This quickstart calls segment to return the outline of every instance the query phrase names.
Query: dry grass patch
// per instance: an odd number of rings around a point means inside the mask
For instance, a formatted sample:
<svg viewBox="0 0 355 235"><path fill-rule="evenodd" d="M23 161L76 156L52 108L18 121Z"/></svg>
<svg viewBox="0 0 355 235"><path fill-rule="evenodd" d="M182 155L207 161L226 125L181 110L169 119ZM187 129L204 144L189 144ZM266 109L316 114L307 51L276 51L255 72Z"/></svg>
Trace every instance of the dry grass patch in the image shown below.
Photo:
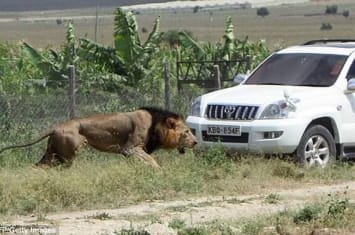
<svg viewBox="0 0 355 235"><path fill-rule="evenodd" d="M161 20L161 31L178 30L182 29L190 31L201 41L219 42L224 32L226 17L231 15L235 29L236 38L244 39L247 35L253 42L264 38L270 49L275 49L305 42L305 41L320 38L353 38L353 16L345 17L341 14L345 9L354 12L355 5L353 1L345 0L339 1L332 0L324 2L316 1L302 4L273 6L268 7L270 14L266 17L258 17L255 9L228 9L212 11L200 11L194 14L192 10L172 12L174 11L141 12L137 17L140 29L144 28L149 30L158 14ZM57 25L56 18L85 15L95 16L95 9L72 10L43 13L46 17L53 17L55 19L30 22L20 21L1 23L0 28L1 32L8 32L0 36L0 41L6 41L16 43L23 39L36 47L59 46L65 41L65 24ZM113 16L114 8L111 9L101 9L98 27L97 41L106 45L113 45ZM95 17L90 18L75 19L76 37L87 37L93 39L95 30ZM338 5L338 15L323 15L327 5ZM332 24L332 30L320 30L322 23L328 23ZM33 13L24 13L18 17L34 17ZM148 35L141 31L141 37L144 41ZM8 14L3 14L3 17L8 17Z"/></svg>
<svg viewBox="0 0 355 235"><path fill-rule="evenodd" d="M54 211L105 208L113 208L148 200L170 200L184 198L191 196L214 195L235 195L256 194L284 188L296 187L316 182L318 184L353 180L355 176L354 166L348 163L340 164L326 170L312 169L306 170L297 166L292 163L277 159L266 159L254 156L245 156L238 160L233 160L221 153L219 149L212 148L206 153L194 154L190 152L184 155L179 155L175 152L159 151L156 154L158 162L162 166L162 170L158 171L135 159L126 159L119 155L105 154L87 151L81 154L71 168L34 169L26 159L24 164L15 163L2 165L0 172L0 213L4 215L13 214L46 213ZM3 161L10 158L20 159L21 151L15 151L8 154ZM301 172L303 177L298 177Z"/></svg>

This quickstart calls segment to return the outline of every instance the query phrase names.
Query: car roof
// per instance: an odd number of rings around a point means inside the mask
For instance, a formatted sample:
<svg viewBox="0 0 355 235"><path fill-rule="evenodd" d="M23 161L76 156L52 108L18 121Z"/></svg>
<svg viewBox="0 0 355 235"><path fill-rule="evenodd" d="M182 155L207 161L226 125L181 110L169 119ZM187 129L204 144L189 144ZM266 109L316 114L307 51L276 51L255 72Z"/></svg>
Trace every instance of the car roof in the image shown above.
<svg viewBox="0 0 355 235"><path fill-rule="evenodd" d="M355 39L332 39L330 40L314 40L307 42L302 45L294 46L289 47L279 51L278 53L307 53L328 54L349 55L355 52Z"/></svg>

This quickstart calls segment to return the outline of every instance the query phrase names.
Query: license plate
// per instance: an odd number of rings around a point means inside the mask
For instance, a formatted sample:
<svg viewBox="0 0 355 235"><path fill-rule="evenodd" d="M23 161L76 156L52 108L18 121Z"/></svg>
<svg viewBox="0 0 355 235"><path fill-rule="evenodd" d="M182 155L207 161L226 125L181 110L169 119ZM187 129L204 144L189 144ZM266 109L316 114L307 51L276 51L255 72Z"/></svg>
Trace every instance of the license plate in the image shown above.
<svg viewBox="0 0 355 235"><path fill-rule="evenodd" d="M241 136L241 130L240 126L208 126L207 129L207 134L210 135L218 135L235 136Z"/></svg>

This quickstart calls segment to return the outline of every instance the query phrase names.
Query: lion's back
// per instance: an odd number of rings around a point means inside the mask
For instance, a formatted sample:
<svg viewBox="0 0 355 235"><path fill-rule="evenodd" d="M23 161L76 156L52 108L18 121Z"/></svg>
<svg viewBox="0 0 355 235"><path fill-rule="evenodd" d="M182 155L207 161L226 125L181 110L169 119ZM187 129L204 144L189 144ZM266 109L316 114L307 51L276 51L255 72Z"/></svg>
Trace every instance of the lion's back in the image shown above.
<svg viewBox="0 0 355 235"><path fill-rule="evenodd" d="M116 146L117 148L126 149L135 146L144 146L148 140L149 130L151 123L151 118L148 112L140 110L132 112L124 113L102 114L96 115L85 118L79 119L80 127L79 133L87 138L89 144L99 149L103 150L110 146Z"/></svg>

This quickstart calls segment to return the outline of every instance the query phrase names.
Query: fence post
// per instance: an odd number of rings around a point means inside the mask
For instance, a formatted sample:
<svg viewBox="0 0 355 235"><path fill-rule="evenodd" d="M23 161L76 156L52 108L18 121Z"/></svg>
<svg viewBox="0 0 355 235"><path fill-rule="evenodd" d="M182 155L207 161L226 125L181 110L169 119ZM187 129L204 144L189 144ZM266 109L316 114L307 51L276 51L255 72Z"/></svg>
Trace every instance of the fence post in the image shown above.
<svg viewBox="0 0 355 235"><path fill-rule="evenodd" d="M96 7L96 11L95 24L94 37L94 41L97 42L97 37L98 23L98 10L99 6L97 3Z"/></svg>
<svg viewBox="0 0 355 235"><path fill-rule="evenodd" d="M164 71L165 89L165 109L170 110L171 106L170 101L170 66L169 62L165 62L164 67Z"/></svg>
<svg viewBox="0 0 355 235"><path fill-rule="evenodd" d="M180 74L180 67L181 65L179 60L177 58L176 67L176 71L177 83L178 93L180 93L181 89Z"/></svg>
<svg viewBox="0 0 355 235"><path fill-rule="evenodd" d="M75 113L76 99L75 92L76 94L76 82L75 71L75 67L74 65L70 65L68 66L69 70L69 100L70 102L69 107L69 111L70 119L74 119L76 115Z"/></svg>
<svg viewBox="0 0 355 235"><path fill-rule="evenodd" d="M252 59L251 55L247 55L246 58L246 69L247 71L245 72L249 73L250 69L251 71L252 63Z"/></svg>
<svg viewBox="0 0 355 235"><path fill-rule="evenodd" d="M213 65L213 69L215 77L215 85L217 89L221 89L222 87L221 79L221 75L219 67L219 65Z"/></svg>

